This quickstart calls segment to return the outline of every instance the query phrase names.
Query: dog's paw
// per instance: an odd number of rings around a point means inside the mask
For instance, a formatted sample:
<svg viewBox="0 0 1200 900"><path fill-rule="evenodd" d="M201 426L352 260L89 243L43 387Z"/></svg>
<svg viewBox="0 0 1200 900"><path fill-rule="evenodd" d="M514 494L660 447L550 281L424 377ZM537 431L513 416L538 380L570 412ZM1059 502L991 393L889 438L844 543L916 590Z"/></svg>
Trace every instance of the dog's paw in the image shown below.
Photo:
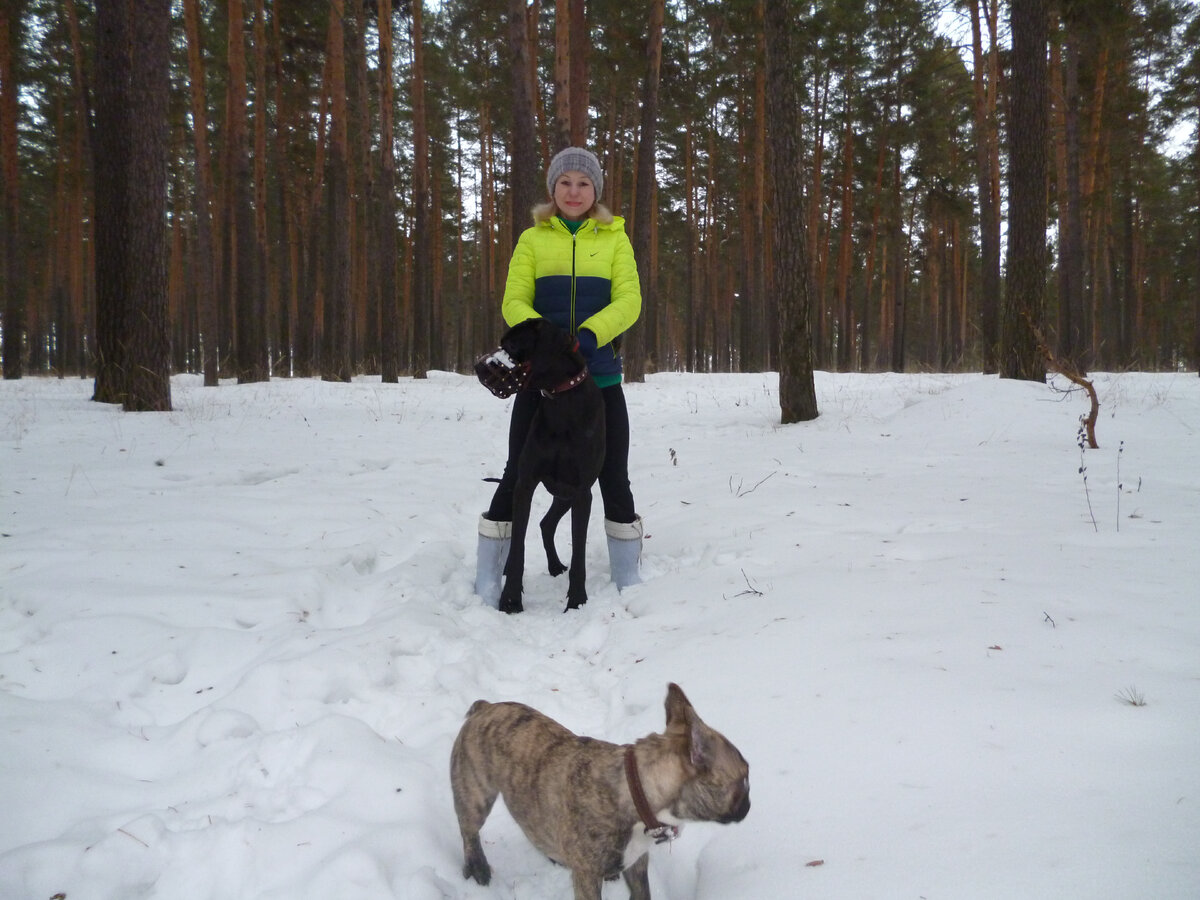
<svg viewBox="0 0 1200 900"><path fill-rule="evenodd" d="M587 603L587 597L585 593L581 596L573 596L569 595L567 604L564 610L565 613L575 609L578 609Z"/></svg>
<svg viewBox="0 0 1200 900"><path fill-rule="evenodd" d="M486 860L473 860L464 865L463 873L464 879L473 879L481 885L488 885L490 881L490 867Z"/></svg>
<svg viewBox="0 0 1200 900"><path fill-rule="evenodd" d="M523 612L523 605L520 596L513 597L502 594L499 601L499 610L504 613L509 614L514 614Z"/></svg>

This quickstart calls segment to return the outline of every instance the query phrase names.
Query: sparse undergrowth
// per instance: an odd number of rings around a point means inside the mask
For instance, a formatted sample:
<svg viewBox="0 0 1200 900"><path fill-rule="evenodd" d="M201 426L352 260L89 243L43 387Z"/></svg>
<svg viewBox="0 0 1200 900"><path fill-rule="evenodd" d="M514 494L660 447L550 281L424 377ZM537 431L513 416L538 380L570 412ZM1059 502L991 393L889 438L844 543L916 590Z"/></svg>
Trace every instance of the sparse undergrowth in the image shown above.
<svg viewBox="0 0 1200 900"><path fill-rule="evenodd" d="M1116 697L1123 704L1134 707L1143 707L1148 704L1143 693L1134 686L1130 686L1117 692Z"/></svg>

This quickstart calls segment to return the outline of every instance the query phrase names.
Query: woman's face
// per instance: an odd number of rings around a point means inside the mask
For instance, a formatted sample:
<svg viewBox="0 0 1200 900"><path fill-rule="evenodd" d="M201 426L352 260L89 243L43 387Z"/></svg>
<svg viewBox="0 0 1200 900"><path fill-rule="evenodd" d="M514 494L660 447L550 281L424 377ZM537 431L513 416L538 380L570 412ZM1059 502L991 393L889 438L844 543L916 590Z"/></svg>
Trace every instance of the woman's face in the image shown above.
<svg viewBox="0 0 1200 900"><path fill-rule="evenodd" d="M563 217L570 220L582 220L596 203L595 188L590 178L583 172L572 170L564 171L555 183L553 199Z"/></svg>

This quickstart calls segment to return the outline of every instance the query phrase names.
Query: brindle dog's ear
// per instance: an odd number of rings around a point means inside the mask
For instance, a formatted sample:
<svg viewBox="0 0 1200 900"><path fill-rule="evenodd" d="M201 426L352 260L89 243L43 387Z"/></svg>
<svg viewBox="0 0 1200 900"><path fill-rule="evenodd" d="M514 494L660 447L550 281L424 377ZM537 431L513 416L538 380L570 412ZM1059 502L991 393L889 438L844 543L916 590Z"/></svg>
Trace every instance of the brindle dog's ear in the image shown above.
<svg viewBox="0 0 1200 900"><path fill-rule="evenodd" d="M681 731L687 736L690 762L697 771L706 771L711 767L713 750L710 731L698 715L682 690L677 684L671 683L668 687L668 692L666 700L667 729Z"/></svg>
<svg viewBox="0 0 1200 900"><path fill-rule="evenodd" d="M710 731L693 711L692 718L689 748L692 765L699 771L704 772L710 770L713 760L713 751Z"/></svg>
<svg viewBox="0 0 1200 900"><path fill-rule="evenodd" d="M674 723L685 728L689 723L688 712L693 710L688 699L680 687L674 683L669 683L665 705L666 711L666 721L669 729Z"/></svg>

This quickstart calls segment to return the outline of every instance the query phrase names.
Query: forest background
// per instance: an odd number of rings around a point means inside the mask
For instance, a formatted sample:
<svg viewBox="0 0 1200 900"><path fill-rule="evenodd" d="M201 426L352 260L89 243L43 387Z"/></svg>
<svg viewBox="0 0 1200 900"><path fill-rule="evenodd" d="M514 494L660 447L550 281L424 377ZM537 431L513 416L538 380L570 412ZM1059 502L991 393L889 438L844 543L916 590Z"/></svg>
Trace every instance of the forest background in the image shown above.
<svg viewBox="0 0 1200 900"><path fill-rule="evenodd" d="M254 381L279 376L424 375L430 369L461 371L498 340L505 267L552 152L570 142L595 148L606 173L603 202L628 221L639 260L646 307L625 351L631 379L650 371L768 371L789 352L775 262L780 221L802 224L811 364L834 371L998 371L1004 320L1016 308L1044 348L1084 369L1184 369L1200 363L1200 8L1186 0L825 0L821 2L554 0L217 0L1 0L0 10L0 142L4 374L97 375L97 399L118 400L132 387L103 375L134 343L151 341L162 359L140 367ZM1032 190L1048 242L1032 296L1016 297L1004 271L1011 147L1026 135L1012 110L1016 23L1033 20L1045 70L1034 84L1045 104L1044 172ZM800 115L771 121L768 9L788 11L787 71ZM795 127L803 163L774 195L771 131ZM166 227L148 237L119 212L137 208L139 194Z"/></svg>

